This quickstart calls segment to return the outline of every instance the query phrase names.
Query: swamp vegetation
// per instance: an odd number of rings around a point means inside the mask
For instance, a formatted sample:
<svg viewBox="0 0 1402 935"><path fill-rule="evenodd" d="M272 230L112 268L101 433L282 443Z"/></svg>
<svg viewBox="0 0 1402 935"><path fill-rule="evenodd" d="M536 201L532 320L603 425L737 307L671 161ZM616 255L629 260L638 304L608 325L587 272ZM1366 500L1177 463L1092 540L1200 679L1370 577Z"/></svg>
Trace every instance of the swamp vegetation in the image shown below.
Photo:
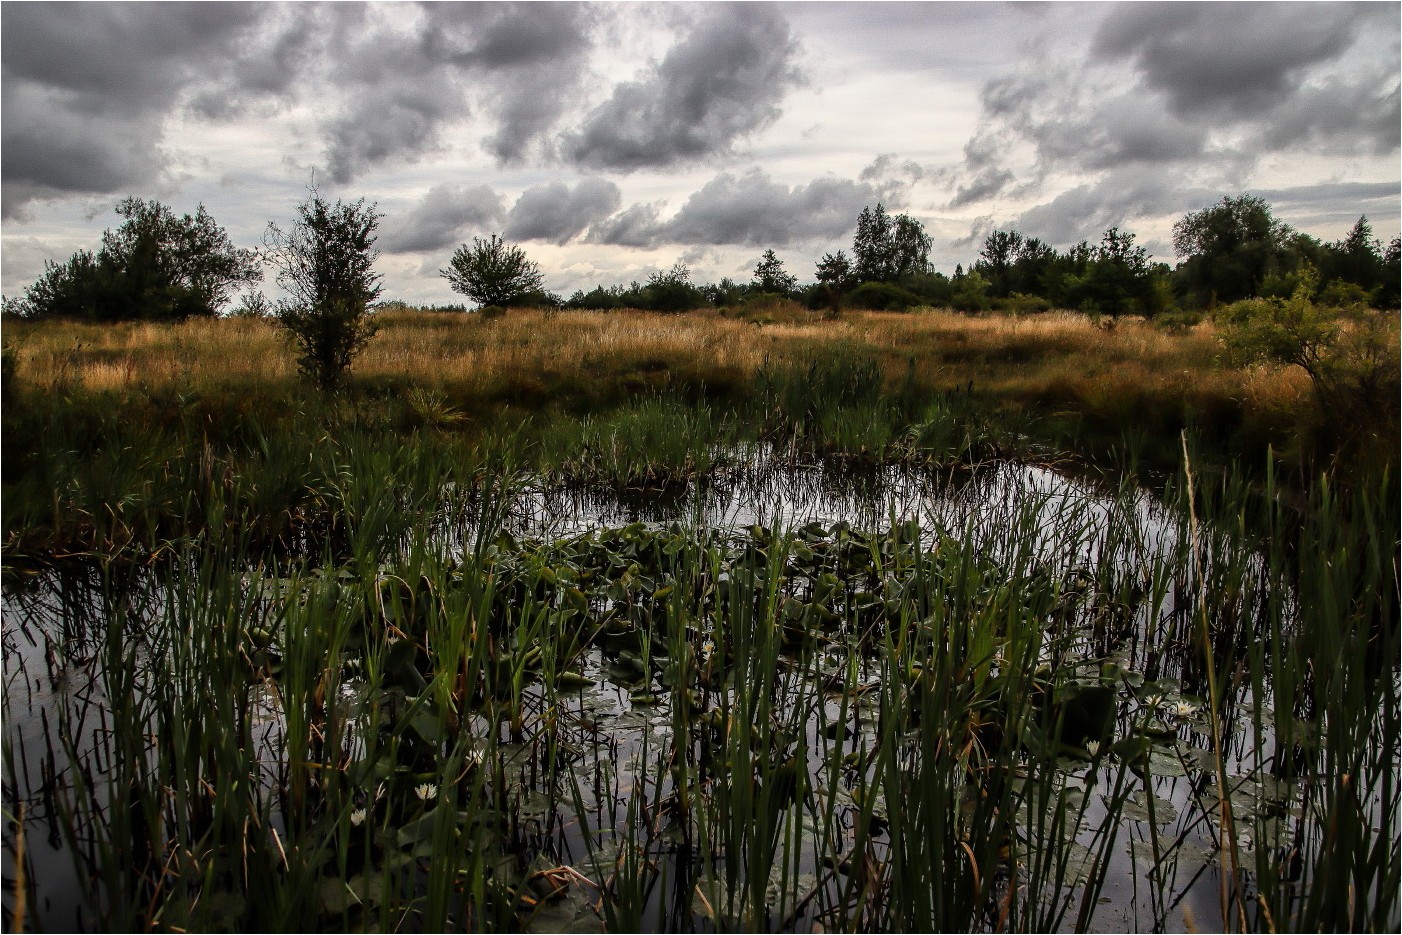
<svg viewBox="0 0 1402 935"><path fill-rule="evenodd" d="M4 414L6 923L12 928L211 930L1389 930L1399 925L1398 507L1395 412L1351 424L1321 405L1303 374L1223 363L1211 322L1174 334L1134 320L1102 330L1080 317L970 318L935 311L842 319L517 312L500 319L388 314L339 398L309 396L264 322L236 320L165 325L7 324Z"/></svg>

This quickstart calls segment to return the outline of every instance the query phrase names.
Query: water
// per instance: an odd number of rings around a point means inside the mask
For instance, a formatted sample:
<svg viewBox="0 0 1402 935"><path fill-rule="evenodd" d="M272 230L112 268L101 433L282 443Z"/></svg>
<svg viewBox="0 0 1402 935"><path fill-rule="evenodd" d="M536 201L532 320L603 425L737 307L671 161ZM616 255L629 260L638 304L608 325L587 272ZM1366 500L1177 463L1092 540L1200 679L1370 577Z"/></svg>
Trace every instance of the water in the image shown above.
<svg viewBox="0 0 1402 935"><path fill-rule="evenodd" d="M1133 583L1155 596L1132 605L1109 592L1081 603L1056 661L1091 658L1096 672L1108 659L1139 680L1177 685L1154 705L1127 682L1115 701L1116 737L1151 723L1179 765L1166 758L1148 784L1157 804L1158 851L1147 818L1123 821L1094 920L1096 930L1156 928L1183 931L1220 926L1219 875L1211 810L1210 730L1201 710L1201 682L1162 650L1188 624L1186 524L1144 492L1114 497L1088 483L1040 466L1010 463L943 474L890 468L866 472L820 465L781 469L755 464L713 485L665 498L529 485L509 504L506 527L519 538L561 542L601 527L693 525L716 529L789 528L845 522L855 529L885 529L916 520L928 546L944 535L973 545L992 562L1014 564L1030 549L1050 577ZM4 642L6 797L10 814L24 807L25 853L42 928L92 927L97 914L75 876L54 795L76 768L98 776L111 767L103 761L106 700L97 663L101 655L103 607L96 578L50 575L6 587ZM669 748L675 720L666 696L643 703L655 681L644 672L641 691L619 676L619 654L595 647L581 657L585 687L554 699L565 743L576 752L583 812L542 795L539 755L496 724L479 724L485 752L500 757L512 787L526 802L522 845L577 867L591 864L580 821L604 835L600 845L615 848L631 822L622 803L639 790L660 802L677 792L657 757ZM807 731L808 770L819 777L829 756L854 752L875 734L871 720L833 739L815 725L837 719L841 702L822 687L822 659L799 654L785 664L777 719L802 722L806 714L784 706L823 700L823 714ZM1057 784L1088 801L1077 841L1093 845L1104 794L1124 772L1106 756L1065 757ZM1243 717L1222 738L1228 773L1254 783L1263 742ZM691 835L654 842L649 858L667 861L674 879L691 879L700 864ZM275 701L264 699L255 741L274 761L282 740ZM708 924L660 904L653 893L643 917L673 927ZM341 686L341 701L356 731L374 727L357 721L358 682L352 674ZM569 902L567 920L558 905L540 924L585 926L592 918ZM162 612L162 585L153 579L137 588L145 612ZM528 688L523 707L540 715L552 706L538 682ZM824 869L810 853L793 871L814 887ZM820 924L814 904L768 922ZM1144 874L1165 852L1163 889L1145 886ZM871 658L852 662L858 684L873 677ZM1250 788L1280 807L1290 790ZM59 722L66 723L76 745L65 753L59 740ZM12 823L4 839L11 856L17 843ZM12 886L6 886L7 913L13 909ZM260 781L271 789L273 763ZM702 714L717 703L707 695ZM1074 923L1074 906L1061 925Z"/></svg>

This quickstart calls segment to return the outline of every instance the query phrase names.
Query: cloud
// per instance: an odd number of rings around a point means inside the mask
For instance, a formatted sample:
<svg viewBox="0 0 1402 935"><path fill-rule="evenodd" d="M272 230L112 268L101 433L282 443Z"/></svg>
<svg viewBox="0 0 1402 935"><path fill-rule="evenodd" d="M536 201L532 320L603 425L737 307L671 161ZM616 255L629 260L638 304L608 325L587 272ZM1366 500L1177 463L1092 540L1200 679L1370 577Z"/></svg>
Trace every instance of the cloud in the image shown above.
<svg viewBox="0 0 1402 935"><path fill-rule="evenodd" d="M1038 237L1052 245L1065 246L1082 240L1099 241L1104 231L1113 226L1125 227L1127 221L1134 218L1153 217L1184 211L1191 204L1214 201L1221 196L1219 192L1181 183L1151 167L1127 167L1112 173L1104 179L1076 186L1062 192L1050 201L1024 211L1011 226L1026 235Z"/></svg>
<svg viewBox="0 0 1402 935"><path fill-rule="evenodd" d="M1372 4L1141 4L1113 6L1097 29L1087 54L1051 60L1043 52L1031 55L1010 72L985 81L981 93L982 119L965 148L964 164L946 178L956 187L950 208L978 204L1008 193L1016 182L1033 191L1052 175L1089 176L1135 169L1212 175L1224 182L1244 178L1261 157L1283 153L1386 154L1397 150L1402 122L1395 55L1381 58L1360 46L1369 30L1399 28L1396 6Z"/></svg>
<svg viewBox="0 0 1402 935"><path fill-rule="evenodd" d="M565 183L547 183L530 188L522 194L507 217L504 235L509 240L540 240L563 244L585 231L590 225L607 217L617 210L621 202L621 192L614 183L599 178L587 178L580 181L572 191Z"/></svg>
<svg viewBox="0 0 1402 935"><path fill-rule="evenodd" d="M1364 5L1275 3L1213 4L1139 3L1115 6L1102 22L1092 46L1092 55L1103 60L1128 60L1134 64L1146 89L1164 94L1175 114L1229 112L1245 118L1282 103L1300 87L1310 67L1334 60L1350 46L1362 22L1377 15Z"/></svg>
<svg viewBox="0 0 1402 935"><path fill-rule="evenodd" d="M635 80L618 85L609 99L589 113L579 128L562 139L562 154L569 161L592 169L622 171L665 167L729 153L734 143L777 120L784 95L801 81L793 62L799 47L781 13L774 7L758 4L733 4L713 9L652 68Z"/></svg>
<svg viewBox="0 0 1402 935"><path fill-rule="evenodd" d="M598 221L590 229L585 240L591 243L626 247L645 248L657 245L662 239L662 227L659 219L660 213L658 206L650 204L634 205L611 217Z"/></svg>
<svg viewBox="0 0 1402 935"><path fill-rule="evenodd" d="M327 168L334 182L343 184L351 182L368 169L392 161L409 164L440 147L439 128L446 119L465 112L465 106L455 91L449 91L431 81L419 83L390 83L362 88L353 98L354 103L325 125Z"/></svg>
<svg viewBox="0 0 1402 935"><path fill-rule="evenodd" d="M894 152L880 155L860 172L859 181L871 184L879 199L889 207L901 208L905 205L911 188L926 177L926 168L911 160L899 162Z"/></svg>
<svg viewBox="0 0 1402 935"><path fill-rule="evenodd" d="M300 88L326 50L325 45L329 35L344 30L333 27L333 18L342 14L337 8L316 4L263 5L257 28L246 30L237 40L231 57L212 70L206 68L203 76L207 83L192 90L189 106L193 112L211 120L231 120L244 115L256 104L272 103L275 108L285 107L299 96Z"/></svg>
<svg viewBox="0 0 1402 935"><path fill-rule="evenodd" d="M407 253L437 250L459 243L465 231L480 230L502 219L504 215L502 196L486 185L469 188L445 184L432 187L420 202L404 215L386 217L378 245L388 253Z"/></svg>
<svg viewBox="0 0 1402 935"><path fill-rule="evenodd" d="M594 45L593 30L609 11L577 3L514 3L471 6L465 11L453 5L429 5L429 22L424 35L424 52L430 59L450 62L474 72L482 109L493 117L497 128L483 142L485 149L501 163L520 163L549 134L567 108L577 100L588 55Z"/></svg>
<svg viewBox="0 0 1402 935"><path fill-rule="evenodd" d="M868 182L823 178L792 187L773 181L758 168L741 175L722 173L694 192L672 218L659 222L656 206L637 206L595 225L588 234L591 242L628 246L655 246L659 244L777 246L820 239L842 237L852 230L862 208L879 200L879 192Z"/></svg>
<svg viewBox="0 0 1402 935"><path fill-rule="evenodd" d="M1251 193L1260 196L1270 204L1277 215L1296 226L1345 226L1364 214L1375 220L1388 217L1396 218L1402 206L1402 188L1396 183L1329 182L1317 184L1268 189L1251 189Z"/></svg>
<svg viewBox="0 0 1402 935"><path fill-rule="evenodd" d="M29 201L77 193L108 193L156 181L168 164L162 144L166 116L178 103L185 84L203 74L208 62L229 56L242 35L257 23L258 10L250 4L149 5L145 4L59 4L25 3L0 6L0 59L3 63L3 129L0 140L3 157L3 214L16 217Z"/></svg>
<svg viewBox="0 0 1402 935"><path fill-rule="evenodd" d="M990 166L978 172L967 184L959 186L955 196L949 203L949 207L956 208L985 201L1001 193L1014 178L1013 172L996 166Z"/></svg>
<svg viewBox="0 0 1402 935"><path fill-rule="evenodd" d="M1326 182L1318 184L1280 188L1256 190L1255 194L1272 203L1285 203L1295 205L1310 205L1334 203L1344 200L1356 203L1396 201L1402 196L1402 191L1397 183Z"/></svg>
<svg viewBox="0 0 1402 935"><path fill-rule="evenodd" d="M1377 155L1385 155L1396 151L1402 143L1402 94L1394 75L1391 87L1366 79L1358 82L1341 80L1326 85L1306 88L1275 109L1270 122L1261 127L1258 138L1263 147L1274 150L1305 146L1316 152L1339 155L1353 155L1369 151Z"/></svg>
<svg viewBox="0 0 1402 935"><path fill-rule="evenodd" d="M3 5L4 203L7 216L33 199L75 193L108 193L152 183L170 169L173 150L163 146L170 118L183 112L208 121L237 121L253 112L287 111L299 102L314 102L324 167L334 182L344 185L379 167L413 163L448 146L447 129L477 118L486 150L502 163L542 155L564 112L577 103L596 26L615 14L611 9L574 4L499 3L495 4L25 4Z"/></svg>

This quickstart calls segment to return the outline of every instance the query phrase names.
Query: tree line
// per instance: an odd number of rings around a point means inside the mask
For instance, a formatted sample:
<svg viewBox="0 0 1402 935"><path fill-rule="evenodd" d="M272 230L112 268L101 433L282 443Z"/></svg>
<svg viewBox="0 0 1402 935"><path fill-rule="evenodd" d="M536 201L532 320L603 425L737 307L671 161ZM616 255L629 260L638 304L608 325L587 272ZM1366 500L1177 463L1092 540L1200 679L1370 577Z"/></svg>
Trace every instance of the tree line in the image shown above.
<svg viewBox="0 0 1402 935"><path fill-rule="evenodd" d="M509 305L603 310L629 308L670 312L787 300L836 313L841 307L897 311L919 306L950 307L961 311L1077 309L1096 314L1156 316L1170 310L1210 308L1253 298L1282 300L1302 294L1324 306L1398 308L1402 250L1397 237L1384 249L1363 216L1340 241L1325 243L1277 220L1263 198L1241 194L1184 216L1172 228L1177 267L1151 260L1132 234L1112 226L1094 245L1084 240L1064 252L1015 230L996 230L985 237L977 260L947 277L928 263L932 240L918 221L878 205L861 210L849 254L841 249L820 257L811 282L802 285L772 248L762 253L749 282L695 283L683 262L640 282L577 292L565 299L546 291L539 265L495 234L459 245L441 274L452 288L492 315ZM323 386L333 387L375 329L371 313L382 290L374 237L381 215L363 200L329 203L313 186L289 229L269 223L261 250L236 247L203 207L181 217L159 202L128 198L115 208L124 223L104 233L98 251L78 251L65 264L52 263L22 297L4 302L4 313L31 319L60 318L99 322L182 319L220 314L239 289L261 282L263 263L270 264L288 297L273 305L256 292L248 292L233 314L273 316L299 349L301 369Z"/></svg>

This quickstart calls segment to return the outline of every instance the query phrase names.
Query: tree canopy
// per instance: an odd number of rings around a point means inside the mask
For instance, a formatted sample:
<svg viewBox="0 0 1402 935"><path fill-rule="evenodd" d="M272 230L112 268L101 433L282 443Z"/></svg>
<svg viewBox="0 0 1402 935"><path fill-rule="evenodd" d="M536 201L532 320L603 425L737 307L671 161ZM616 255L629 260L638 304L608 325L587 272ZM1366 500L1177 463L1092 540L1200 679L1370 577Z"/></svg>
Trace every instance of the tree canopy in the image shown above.
<svg viewBox="0 0 1402 935"><path fill-rule="evenodd" d="M784 269L783 264L773 249L766 250L754 271L753 287L761 292L786 294L797 287L797 278Z"/></svg>
<svg viewBox="0 0 1402 935"><path fill-rule="evenodd" d="M1260 197L1243 194L1237 197L1225 196L1216 204L1183 217L1173 226L1173 246L1181 261L1178 273L1184 292L1201 303L1229 302L1259 294L1262 283L1270 274L1286 271L1295 265L1287 248L1293 231L1274 217L1268 204Z"/></svg>
<svg viewBox="0 0 1402 935"><path fill-rule="evenodd" d="M527 258L523 250L504 241L495 233L489 239L473 238L473 244L461 244L452 256L448 267L439 271L453 289L483 306L508 306L543 288L544 278L537 264Z"/></svg>
<svg viewBox="0 0 1402 935"><path fill-rule="evenodd" d="M274 314L300 353L298 363L300 371L325 391L338 388L352 362L376 331L369 308L382 291L381 276L372 269L378 254L375 232L381 216L362 199L349 204L339 201L331 205L313 188L305 201L298 206L297 219L287 232L270 222L265 239L269 258L279 271L277 282L291 297L278 305Z"/></svg>
<svg viewBox="0 0 1402 935"><path fill-rule="evenodd" d="M9 308L22 316L36 318L59 317L104 322L131 320L178 320L216 315L240 286L260 281L262 274L257 250L236 248L201 204L194 215L176 216L169 207L157 201L127 198L115 208L125 220L117 229L104 232L98 252L78 251L65 264L47 264L45 273Z"/></svg>
<svg viewBox="0 0 1402 935"><path fill-rule="evenodd" d="M875 209L866 206L859 216L853 244L853 265L856 278L861 282L894 282L905 276L926 271L932 241L921 224L907 215L889 215L882 204L878 203Z"/></svg>

